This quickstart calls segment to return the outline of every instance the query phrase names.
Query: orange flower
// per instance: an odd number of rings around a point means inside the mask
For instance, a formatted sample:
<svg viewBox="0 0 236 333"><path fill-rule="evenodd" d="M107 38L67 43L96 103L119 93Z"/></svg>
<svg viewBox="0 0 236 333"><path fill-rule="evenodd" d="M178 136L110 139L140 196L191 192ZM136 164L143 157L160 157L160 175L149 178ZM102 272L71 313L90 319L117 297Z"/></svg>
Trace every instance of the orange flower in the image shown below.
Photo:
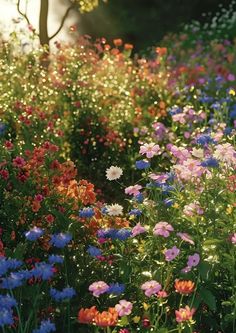
<svg viewBox="0 0 236 333"><path fill-rule="evenodd" d="M41 205L39 201L35 200L34 200L31 206L33 212L38 212L38 211L41 207Z"/></svg>
<svg viewBox="0 0 236 333"><path fill-rule="evenodd" d="M165 55L167 52L167 48L165 47L156 47L156 53L161 56Z"/></svg>
<svg viewBox="0 0 236 333"><path fill-rule="evenodd" d="M118 314L115 308L109 308L108 311L104 311L101 313L97 313L94 319L95 322L97 326L105 327L110 326L114 326L117 324L118 318Z"/></svg>
<svg viewBox="0 0 236 333"><path fill-rule="evenodd" d="M124 45L124 49L127 50L132 50L134 46L131 44L127 43Z"/></svg>
<svg viewBox="0 0 236 333"><path fill-rule="evenodd" d="M179 323L192 320L192 317L195 312L195 309L190 309L189 306L185 306L185 308L180 308L179 310L175 310L176 320Z"/></svg>
<svg viewBox="0 0 236 333"><path fill-rule="evenodd" d="M187 295L193 292L195 287L195 283L190 280L175 280L175 288L176 292L177 292L183 295Z"/></svg>
<svg viewBox="0 0 236 333"><path fill-rule="evenodd" d="M117 47L121 46L123 42L122 39L114 39L113 42L116 47Z"/></svg>
<svg viewBox="0 0 236 333"><path fill-rule="evenodd" d="M79 313L78 314L78 321L81 323L89 324L93 323L95 317L98 313L98 311L95 306L91 306L93 307L89 308L83 309L85 308L80 309Z"/></svg>

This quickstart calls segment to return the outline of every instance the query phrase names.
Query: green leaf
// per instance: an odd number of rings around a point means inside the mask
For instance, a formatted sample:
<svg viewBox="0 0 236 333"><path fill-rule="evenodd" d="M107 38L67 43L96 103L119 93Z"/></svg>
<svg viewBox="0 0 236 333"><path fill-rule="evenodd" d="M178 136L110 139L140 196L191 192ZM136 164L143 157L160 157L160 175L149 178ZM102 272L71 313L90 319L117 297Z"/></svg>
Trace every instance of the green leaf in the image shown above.
<svg viewBox="0 0 236 333"><path fill-rule="evenodd" d="M206 241L205 239L203 246L209 246L218 244L226 242L224 240L220 239L207 239Z"/></svg>
<svg viewBox="0 0 236 333"><path fill-rule="evenodd" d="M208 263L204 261L202 262L198 265L198 270L202 279L204 280L208 280L209 278L209 274L211 269L211 265Z"/></svg>
<svg viewBox="0 0 236 333"><path fill-rule="evenodd" d="M206 289L200 289L199 294L201 295L202 299L208 306L210 310L215 311L216 309L216 299L215 297L210 290Z"/></svg>

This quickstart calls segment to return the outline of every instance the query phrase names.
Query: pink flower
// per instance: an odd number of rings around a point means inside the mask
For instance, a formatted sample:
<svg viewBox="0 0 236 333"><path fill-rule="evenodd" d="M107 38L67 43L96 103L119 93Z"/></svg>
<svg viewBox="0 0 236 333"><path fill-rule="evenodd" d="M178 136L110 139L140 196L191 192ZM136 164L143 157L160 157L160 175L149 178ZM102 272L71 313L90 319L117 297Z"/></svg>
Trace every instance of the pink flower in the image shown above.
<svg viewBox="0 0 236 333"><path fill-rule="evenodd" d="M230 241L231 239L232 244L236 245L236 233L235 233L231 236Z"/></svg>
<svg viewBox="0 0 236 333"><path fill-rule="evenodd" d="M184 241L189 243L193 245L195 244L193 240L191 238L187 233L177 233L177 237L178 236Z"/></svg>
<svg viewBox="0 0 236 333"><path fill-rule="evenodd" d="M130 333L130 331L129 330L125 328L126 329L123 329L119 330L119 333Z"/></svg>
<svg viewBox="0 0 236 333"><path fill-rule="evenodd" d="M148 297L149 297L154 294L156 294L160 291L162 287L161 284L160 284L156 281L154 280L150 280L152 281L148 281L141 285L141 289L145 291L145 295Z"/></svg>
<svg viewBox="0 0 236 333"><path fill-rule="evenodd" d="M145 227L141 226L141 225L139 222L132 230L132 237L134 237L142 233L145 233L146 231Z"/></svg>
<svg viewBox="0 0 236 333"><path fill-rule="evenodd" d="M92 283L89 287L89 292L90 290L93 294L93 296L98 297L102 294L106 292L109 288L109 286L103 281L99 281Z"/></svg>
<svg viewBox="0 0 236 333"><path fill-rule="evenodd" d="M13 160L13 165L16 167L21 168L25 165L25 161L22 157L18 156L14 159Z"/></svg>
<svg viewBox="0 0 236 333"><path fill-rule="evenodd" d="M160 146L154 143L146 143L140 147L140 149L139 153L143 155L144 155L145 153L147 158L151 158L156 155L160 152Z"/></svg>
<svg viewBox="0 0 236 333"><path fill-rule="evenodd" d="M202 208L200 206L198 202L194 202L192 203L191 203L187 205L185 205L183 211L184 215L191 217L195 215L202 215L204 212Z"/></svg>
<svg viewBox="0 0 236 333"><path fill-rule="evenodd" d="M187 273L191 271L191 267L187 266L185 267L180 271L183 273Z"/></svg>
<svg viewBox="0 0 236 333"><path fill-rule="evenodd" d="M176 246L172 247L174 248L168 249L164 252L166 262L167 261L171 261L173 260L179 255L180 251Z"/></svg>
<svg viewBox="0 0 236 333"><path fill-rule="evenodd" d="M133 306L132 303L125 300L120 300L118 305L117 303L115 306L116 311L117 311L119 316L121 317L126 316L130 314L131 314Z"/></svg>
<svg viewBox="0 0 236 333"><path fill-rule="evenodd" d="M125 189L125 193L130 195L134 195L135 196L139 194L141 192L138 190L142 189L142 186L140 185L132 185L134 186L130 186Z"/></svg>
<svg viewBox="0 0 236 333"><path fill-rule="evenodd" d="M160 221L162 222L157 223L154 228L153 231L154 235L158 236L158 235L162 236L166 238L170 235L170 232L174 230L172 226L166 222Z"/></svg>
<svg viewBox="0 0 236 333"><path fill-rule="evenodd" d="M189 306L185 306L185 308L180 308L179 310L175 310L176 320L179 323L191 320L194 313L195 313L195 309L190 309Z"/></svg>
<svg viewBox="0 0 236 333"><path fill-rule="evenodd" d="M194 267L198 265L200 261L200 257L198 253L196 253L193 255L188 257L188 259L187 266L192 267Z"/></svg>
<svg viewBox="0 0 236 333"><path fill-rule="evenodd" d="M164 298L168 297L168 295L166 291L164 290L162 290L158 292L157 295L158 298Z"/></svg>

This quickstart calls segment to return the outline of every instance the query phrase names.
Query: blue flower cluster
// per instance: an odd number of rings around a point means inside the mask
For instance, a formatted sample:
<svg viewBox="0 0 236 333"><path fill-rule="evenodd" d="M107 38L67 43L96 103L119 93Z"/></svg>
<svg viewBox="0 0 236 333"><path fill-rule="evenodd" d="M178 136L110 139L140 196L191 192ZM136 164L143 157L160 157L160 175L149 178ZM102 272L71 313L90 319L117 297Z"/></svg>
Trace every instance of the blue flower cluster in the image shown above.
<svg viewBox="0 0 236 333"><path fill-rule="evenodd" d="M102 251L98 248L94 246L89 246L87 250L87 251L91 256L95 257L100 256L102 255Z"/></svg>
<svg viewBox="0 0 236 333"><path fill-rule="evenodd" d="M58 248L63 248L72 240L72 236L68 233L59 233L57 234L53 234L51 237L50 244Z"/></svg>
<svg viewBox="0 0 236 333"><path fill-rule="evenodd" d="M56 331L56 328L54 323L53 323L49 320L44 320L40 323L40 327L37 329L33 330L33 332L31 333L48 333Z"/></svg>
<svg viewBox="0 0 236 333"><path fill-rule="evenodd" d="M119 295L123 293L124 293L125 287L125 285L123 284L115 283L111 283L109 286L109 288L106 293L115 295Z"/></svg>
<svg viewBox="0 0 236 333"><path fill-rule="evenodd" d="M219 163L218 160L212 157L210 157L206 159L201 163L201 166L206 167L217 168L219 167Z"/></svg>
<svg viewBox="0 0 236 333"><path fill-rule="evenodd" d="M87 207L88 208L84 208L80 210L79 211L79 217L84 218L89 218L93 217L95 213L93 208Z"/></svg>
<svg viewBox="0 0 236 333"><path fill-rule="evenodd" d="M74 295L75 297L76 293L74 289L70 287L67 287L62 290L63 291L56 290L58 289L52 288L50 290L50 295L54 300L58 301L62 301L66 299L71 299Z"/></svg>
<svg viewBox="0 0 236 333"><path fill-rule="evenodd" d="M136 161L135 165L137 169L142 170L142 169L146 169L150 167L150 162L143 160L138 160L140 161Z"/></svg>
<svg viewBox="0 0 236 333"><path fill-rule="evenodd" d="M107 229L102 229L98 230L97 235L100 238L109 238L113 240L118 240L123 241L130 237L132 233L132 231L131 230L126 228L118 229L109 228Z"/></svg>
<svg viewBox="0 0 236 333"><path fill-rule="evenodd" d="M0 276L4 275L10 270L14 270L22 266L23 262L19 260L15 259L7 258L2 256L1 258L0 256Z"/></svg>
<svg viewBox="0 0 236 333"><path fill-rule="evenodd" d="M9 295L0 295L0 327L4 327L6 325L12 325L14 322L13 316L13 312L12 308L17 306L17 303L15 299Z"/></svg>
<svg viewBox="0 0 236 333"><path fill-rule="evenodd" d="M210 135L202 134L204 135L199 136L196 141L197 144L202 145L203 145L203 146L211 143L215 143L215 141Z"/></svg>

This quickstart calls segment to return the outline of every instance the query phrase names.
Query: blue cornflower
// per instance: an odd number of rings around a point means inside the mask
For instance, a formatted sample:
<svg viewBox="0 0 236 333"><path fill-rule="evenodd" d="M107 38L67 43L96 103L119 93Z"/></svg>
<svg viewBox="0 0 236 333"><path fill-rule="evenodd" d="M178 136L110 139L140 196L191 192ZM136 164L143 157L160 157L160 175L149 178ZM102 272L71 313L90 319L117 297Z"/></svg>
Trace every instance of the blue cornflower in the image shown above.
<svg viewBox="0 0 236 333"><path fill-rule="evenodd" d="M165 195L169 194L170 192L175 190L175 187L170 185L165 184L161 184L161 186L160 186L162 190L162 194Z"/></svg>
<svg viewBox="0 0 236 333"><path fill-rule="evenodd" d="M20 260L8 258L6 262L7 262L7 268L10 270L15 270L24 264L23 263L21 260Z"/></svg>
<svg viewBox="0 0 236 333"><path fill-rule="evenodd" d="M230 112L229 116L231 119L235 119L236 117L236 105L235 103L232 107L232 111Z"/></svg>
<svg viewBox="0 0 236 333"><path fill-rule="evenodd" d="M204 145L211 143L215 143L215 142L211 137L211 136L204 134L200 136L199 136L196 141L197 144Z"/></svg>
<svg viewBox="0 0 236 333"><path fill-rule="evenodd" d="M170 198L165 198L167 199L164 199L163 203L164 201L164 203L167 207L171 207L173 205L174 201L174 200Z"/></svg>
<svg viewBox="0 0 236 333"><path fill-rule="evenodd" d="M54 289L56 288L51 288L50 291L50 295L54 300L58 301L62 301L66 299L71 299L74 295L75 297L76 293L74 289L70 287L66 287L61 291Z"/></svg>
<svg viewBox="0 0 236 333"><path fill-rule="evenodd" d="M133 200L139 203L142 203L144 199L144 197L142 193L137 194L139 195L134 196Z"/></svg>
<svg viewBox="0 0 236 333"><path fill-rule="evenodd" d="M210 157L206 159L202 162L201 161L201 166L206 167L210 167L215 168L219 167L219 163L218 160L212 157Z"/></svg>
<svg viewBox="0 0 236 333"><path fill-rule="evenodd" d="M181 108L177 106L173 106L173 107L168 109L169 114L172 116L178 114L182 112L182 109Z"/></svg>
<svg viewBox="0 0 236 333"><path fill-rule="evenodd" d="M14 322L13 315L13 311L10 309L6 308L2 308L1 310L0 308L0 327L4 327L6 325L12 325Z"/></svg>
<svg viewBox="0 0 236 333"><path fill-rule="evenodd" d="M80 210L79 211L79 217L84 218L89 218L93 217L95 213L93 208L87 207L88 208L84 208Z"/></svg>
<svg viewBox="0 0 236 333"><path fill-rule="evenodd" d="M68 233L61 233L57 234L53 234L51 237L50 244L53 245L58 248L63 248L72 240L72 236Z"/></svg>
<svg viewBox="0 0 236 333"><path fill-rule="evenodd" d="M56 331L56 328L54 323L53 323L49 320L44 320L40 323L40 327L37 329L33 330L33 333L48 333Z"/></svg>
<svg viewBox="0 0 236 333"><path fill-rule="evenodd" d="M107 215L107 211L108 213L107 207L102 207L101 209L101 213L105 215L106 213Z"/></svg>
<svg viewBox="0 0 236 333"><path fill-rule="evenodd" d="M226 135L230 135L231 134L233 129L230 127L226 127L224 130L224 134Z"/></svg>
<svg viewBox="0 0 236 333"><path fill-rule="evenodd" d="M0 276L5 275L7 273L8 269L7 261L5 257L0 257Z"/></svg>
<svg viewBox="0 0 236 333"><path fill-rule="evenodd" d="M59 264L63 263L64 259L63 257L59 255L53 255L55 254L51 255L50 255L48 259L48 261L50 264L54 264L58 263Z"/></svg>
<svg viewBox="0 0 236 333"><path fill-rule="evenodd" d="M220 110L221 108L221 104L218 102L216 102L212 104L211 107L216 110Z"/></svg>
<svg viewBox="0 0 236 333"><path fill-rule="evenodd" d="M97 232L97 237L100 238L112 238L112 240L115 236L117 231L115 231L117 230L112 228L109 228L105 229L99 229Z"/></svg>
<svg viewBox="0 0 236 333"><path fill-rule="evenodd" d="M1 288L6 289L13 289L18 287L22 285L23 283L23 276L13 272L7 277L2 279Z"/></svg>
<svg viewBox="0 0 236 333"><path fill-rule="evenodd" d="M129 215L140 216L142 213L142 211L138 209L133 209L128 213Z"/></svg>
<svg viewBox="0 0 236 333"><path fill-rule="evenodd" d="M8 309L12 309L10 308L15 307L17 306L17 302L14 298L7 294L8 295L0 295L0 309L6 308Z"/></svg>
<svg viewBox="0 0 236 333"><path fill-rule="evenodd" d="M137 169L142 170L142 169L146 169L150 167L150 163L148 161L142 160L138 160L140 161L136 161L135 165Z"/></svg>
<svg viewBox="0 0 236 333"><path fill-rule="evenodd" d="M128 229L124 228L123 228L119 230L118 230L116 234L115 239L117 239L123 241L130 237L132 233L132 231Z"/></svg>
<svg viewBox="0 0 236 333"><path fill-rule="evenodd" d="M44 231L42 229L35 226L35 227L30 230L26 232L25 231L25 236L27 240L31 241L35 241L40 237L43 235Z"/></svg>
<svg viewBox="0 0 236 333"><path fill-rule="evenodd" d="M100 249L94 246L92 246L90 245L87 250L87 251L90 255L94 257L99 256L101 256L102 252Z"/></svg>
<svg viewBox="0 0 236 333"><path fill-rule="evenodd" d="M31 270L32 273L34 278L41 278L43 280L49 280L54 274L54 270L53 266L44 262L40 262L42 263L36 263L35 267Z"/></svg>
<svg viewBox="0 0 236 333"><path fill-rule="evenodd" d="M115 283L113 283L109 285L109 289L107 291L108 295L109 294L119 295L123 293L125 289L125 285L123 284Z"/></svg>

